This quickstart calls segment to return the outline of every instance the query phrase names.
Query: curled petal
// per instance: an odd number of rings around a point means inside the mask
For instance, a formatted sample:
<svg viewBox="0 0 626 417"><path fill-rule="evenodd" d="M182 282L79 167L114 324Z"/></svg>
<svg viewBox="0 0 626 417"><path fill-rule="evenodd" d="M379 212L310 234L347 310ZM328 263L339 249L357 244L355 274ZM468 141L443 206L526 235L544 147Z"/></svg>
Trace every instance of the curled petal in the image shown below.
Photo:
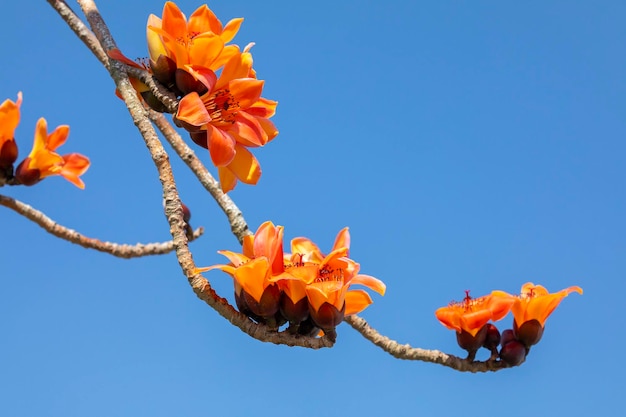
<svg viewBox="0 0 626 417"><path fill-rule="evenodd" d="M90 162L88 158L80 154L74 153L62 156L64 162L61 168L60 175L76 186L81 189L85 189L85 184L79 177L86 172L90 165Z"/></svg>
<svg viewBox="0 0 626 417"><path fill-rule="evenodd" d="M205 272L216 269L219 269L227 273L232 276L234 276L234 273L236 268L231 265L214 265L212 266L195 268L194 273L200 273Z"/></svg>
<svg viewBox="0 0 626 417"><path fill-rule="evenodd" d="M364 286L378 293L382 296L384 296L386 291L386 285L380 280L374 277L368 275L358 274L350 281L350 285L359 284Z"/></svg>
<svg viewBox="0 0 626 417"><path fill-rule="evenodd" d="M222 251L218 251L218 253L228 258L228 259L235 267L239 266L248 262L253 258L251 257L245 256L244 254L240 254L238 253L225 250L220 250Z"/></svg>
<svg viewBox="0 0 626 417"><path fill-rule="evenodd" d="M460 322L460 315L449 306L445 306L447 307L442 307L436 310L435 313L436 318L447 328L451 330L455 330L460 333L462 330Z"/></svg>
<svg viewBox="0 0 626 417"><path fill-rule="evenodd" d="M176 118L193 126L203 126L208 124L211 120L210 116L198 94L199 93L193 92L186 95L180 100L176 116Z"/></svg>
<svg viewBox="0 0 626 417"><path fill-rule="evenodd" d="M346 293L345 302L346 311L345 312L345 316L347 316L359 313L369 306L373 301L367 292L363 290L351 290Z"/></svg>

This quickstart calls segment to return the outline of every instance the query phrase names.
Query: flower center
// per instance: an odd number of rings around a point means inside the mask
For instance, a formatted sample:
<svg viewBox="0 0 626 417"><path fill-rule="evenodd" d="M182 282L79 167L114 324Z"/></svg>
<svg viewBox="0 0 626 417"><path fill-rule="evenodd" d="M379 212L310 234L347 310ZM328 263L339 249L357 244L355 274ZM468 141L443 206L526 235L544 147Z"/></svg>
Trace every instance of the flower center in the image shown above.
<svg viewBox="0 0 626 417"><path fill-rule="evenodd" d="M462 309L465 312L471 312L475 310L479 306L484 303L485 300L484 297L476 298L472 298L470 295L470 290L465 290L465 296L461 302L454 301L450 303L451 306Z"/></svg>
<svg viewBox="0 0 626 417"><path fill-rule="evenodd" d="M204 102L206 108L211 118L211 124L224 125L233 124L235 121L235 117L239 109L239 104L235 99L228 89L220 89L208 97Z"/></svg>
<svg viewBox="0 0 626 417"><path fill-rule="evenodd" d="M344 276L343 269L340 268L334 269L328 266L323 267L318 270L318 274L314 281L315 282L332 282L330 281L339 282L344 282Z"/></svg>

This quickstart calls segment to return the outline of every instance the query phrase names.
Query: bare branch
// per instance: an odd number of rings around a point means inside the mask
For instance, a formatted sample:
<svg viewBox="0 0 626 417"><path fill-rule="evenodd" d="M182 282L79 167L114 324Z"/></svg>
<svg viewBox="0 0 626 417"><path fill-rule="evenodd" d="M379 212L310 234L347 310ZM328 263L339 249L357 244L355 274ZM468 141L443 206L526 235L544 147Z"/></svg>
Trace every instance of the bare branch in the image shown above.
<svg viewBox="0 0 626 417"><path fill-rule="evenodd" d="M472 361L464 359L435 350L429 350L418 348L414 348L407 344L402 345L395 341L379 333L374 329L362 318L355 315L345 317L345 321L367 339L388 353L396 358L406 360L414 360L439 364L463 372L482 372L497 371L508 367L504 362L495 360L479 361Z"/></svg>
<svg viewBox="0 0 626 417"><path fill-rule="evenodd" d="M182 207L167 154L157 135L143 106L130 83L124 68L119 62L111 61L109 71L124 101L135 124L143 137L157 169L164 193L165 211L170 228L180 266L197 296L217 311L221 315L244 332L252 337L262 341L293 346L300 346L314 349L333 346L334 342L331 338L326 336L321 338L297 337L283 332L279 333L262 324L256 324L243 314L237 311L224 299L218 296L205 278L195 272L196 266L189 250L187 237L185 233ZM79 3L100 43L108 50L116 47L114 41L95 4L92 0L79 0Z"/></svg>
<svg viewBox="0 0 626 417"><path fill-rule="evenodd" d="M242 244L244 236L252 234L245 220L241 211L230 197L222 191L219 184L204 165L169 122L163 114L150 110L148 113L150 118L167 140L178 155L183 160L196 176L200 182L213 197L226 215L231 226L231 230L238 240L240 244Z"/></svg>
<svg viewBox="0 0 626 417"><path fill-rule="evenodd" d="M98 240L98 239L87 237L72 229L67 228L57 223L48 217L43 213L26 204L7 196L0 195L0 205L7 207L32 221L51 234L55 236L86 248L108 253L114 256L127 259L146 256L165 254L171 252L175 249L173 241L143 244L139 243L135 245L121 244ZM198 228L193 233L193 241L204 233L204 228Z"/></svg>
<svg viewBox="0 0 626 417"><path fill-rule="evenodd" d="M75 33L92 52L101 63L108 69L109 64L108 57L95 36L83 22L67 4L64 0L47 0L50 5L56 10L61 17Z"/></svg>

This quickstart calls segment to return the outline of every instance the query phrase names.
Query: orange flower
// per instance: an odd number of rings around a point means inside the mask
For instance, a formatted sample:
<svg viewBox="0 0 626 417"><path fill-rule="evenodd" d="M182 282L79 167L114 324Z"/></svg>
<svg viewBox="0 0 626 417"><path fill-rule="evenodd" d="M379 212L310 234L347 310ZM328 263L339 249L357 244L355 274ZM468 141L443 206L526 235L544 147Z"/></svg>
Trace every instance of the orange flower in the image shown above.
<svg viewBox="0 0 626 417"><path fill-rule="evenodd" d="M310 315L314 322L322 329L329 330L335 327L347 316L360 312L372 303L372 299L366 291L360 289L350 290L351 285L360 284L384 295L386 290L385 284L381 281L368 275L358 274L360 265L348 257L349 253L350 239L348 228L344 228L338 233L330 255L323 255L317 245L310 240L302 237L293 239L291 243L292 252L291 261L285 269L285 274L280 277L283 288L292 287L284 290L294 303L300 301L291 297L301 298L303 286L308 302Z"/></svg>
<svg viewBox="0 0 626 417"><path fill-rule="evenodd" d="M183 68L186 64L198 65L206 68L217 69L231 56L236 52L236 47L233 45L224 52L224 45L233 39L241 25L243 18L233 19L224 27L211 10L205 5L201 6L192 14L188 20L175 3L167 1L163 9L162 19L152 14L148 17L147 38L151 61L156 62L162 54L174 61L179 68Z"/></svg>
<svg viewBox="0 0 626 417"><path fill-rule="evenodd" d="M477 298L471 298L466 290L466 296L462 302L454 302L447 306L437 309L435 313L438 320L446 327L459 333L464 331L474 336L491 320L496 321L500 320L507 315L516 299L515 297L502 291L494 291L489 295Z"/></svg>
<svg viewBox="0 0 626 417"><path fill-rule="evenodd" d="M219 269L234 277L235 293L240 310L245 313L249 310L256 315L264 318L271 317L278 311L278 304L280 293L277 285L272 281L271 277L283 273L284 269L283 262L283 226L274 226L273 222L267 221L260 226L254 236L245 236L242 249L243 253L237 253L225 250L217 252L228 258L231 264L225 265L215 265L210 267L200 268L196 271L202 272L214 269Z"/></svg>
<svg viewBox="0 0 626 417"><path fill-rule="evenodd" d="M545 287L528 282L522 286L521 293L512 307L512 311L514 318L515 324L518 328L525 323L534 320L538 321L542 328L545 326L545 321L565 297L573 291L583 295L583 290L577 286L573 286L554 293L549 293Z"/></svg>
<svg viewBox="0 0 626 417"><path fill-rule="evenodd" d="M167 85L176 78L176 84L180 86L192 81L185 74L192 74L195 67L199 67L215 71L222 66L231 57L239 51L236 45L224 45L232 40L238 31L243 19L233 19L224 27L211 10L205 5L201 6L192 14L188 20L175 3L168 2L164 5L162 18L152 15L148 17L147 32L147 39L150 58L150 65L157 79Z"/></svg>
<svg viewBox="0 0 626 417"><path fill-rule="evenodd" d="M0 171L9 168L12 174L12 165L18 157L18 150L14 138L14 132L20 120L20 108L22 100L22 93L18 91L17 100L18 101L14 102L8 99L3 102L0 106Z"/></svg>
<svg viewBox="0 0 626 417"><path fill-rule="evenodd" d="M261 147L276 137L278 131L269 118L275 114L276 102L261 97L264 82L257 79L252 66L252 57L249 51L250 44L242 53L238 53L228 60L219 78L214 81L206 71L199 70L194 73L194 77L203 83L208 91L201 95L196 92L189 93L180 100L176 120L188 129L194 142L208 149L213 163L217 166L222 190L226 193L235 187L237 180L249 184L256 184L260 178L261 170L257 160L245 147Z"/></svg>
<svg viewBox="0 0 626 417"><path fill-rule="evenodd" d="M16 170L15 178L22 184L27 185L32 185L49 176L56 175L60 175L78 187L83 189L85 185L79 177L87 170L90 164L89 159L82 155L74 153L61 156L54 151L60 146L64 144L69 134L69 126L65 125L59 126L51 133L47 135L47 123L44 118L40 118L36 125L33 149L28 157L22 161Z"/></svg>

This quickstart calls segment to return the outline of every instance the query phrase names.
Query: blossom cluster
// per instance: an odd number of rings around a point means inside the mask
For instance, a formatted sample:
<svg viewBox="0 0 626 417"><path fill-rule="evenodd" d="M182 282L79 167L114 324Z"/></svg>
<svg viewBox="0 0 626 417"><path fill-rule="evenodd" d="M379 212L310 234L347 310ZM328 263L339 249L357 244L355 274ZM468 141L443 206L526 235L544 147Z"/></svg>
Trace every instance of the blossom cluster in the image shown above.
<svg viewBox="0 0 626 417"><path fill-rule="evenodd" d="M199 273L217 268L230 275L234 280L236 304L241 312L258 322L265 323L276 329L288 321L290 332L313 336L321 329L328 334L347 316L360 312L372 303L370 295L362 289L351 289L352 285L360 284L384 296L386 287L383 282L371 276L359 274L360 265L349 258L350 236L347 228L342 229L337 236L331 252L325 256L314 242L304 237L291 239L291 254L283 252L283 228L268 221L262 224L253 236L249 235L244 238L242 252L220 251L231 263L198 269Z"/></svg>
<svg viewBox="0 0 626 417"><path fill-rule="evenodd" d="M583 293L582 289L576 285L554 293L549 293L545 287L529 282L523 285L519 295L512 295L502 291L494 291L490 294L479 298L471 298L468 290L463 301L450 303L450 305L437 309L435 313L438 320L446 327L457 332L457 342L461 347L469 352L469 358L473 359L478 349L484 347L492 351L492 358L498 357L510 366L517 366L524 361L532 346L536 344L541 340L544 330L546 320L566 296L572 292ZM502 320L511 311L514 317L513 328L504 330L501 335L497 328L489 322Z"/></svg>
<svg viewBox="0 0 626 417"><path fill-rule="evenodd" d="M162 18L150 14L147 25L147 39L149 55L147 68L160 83L169 89L179 100L178 108L174 116L174 122L188 131L192 140L201 147L208 149L213 164L217 167L221 187L224 192L232 190L238 181L248 184L256 184L261 176L260 165L248 148L261 147L276 137L278 131L270 119L275 113L277 102L261 97L264 81L257 79L249 44L243 50L237 45L229 43L237 33L243 18L232 19L225 26L205 4L195 10L188 19L174 2L167 2L163 9ZM158 111L164 111L164 107L154 96L148 87L139 80L131 79L134 87L151 107ZM122 55L117 49L109 52L109 56L134 66L140 66Z"/></svg>
<svg viewBox="0 0 626 417"><path fill-rule="evenodd" d="M38 120L35 128L34 143L30 154L14 168L14 164L18 157L18 148L15 138L15 132L20 120L20 109L22 101L22 93L19 91L15 102L9 99L0 104L0 185L7 183L15 185L33 185L47 177L55 175L60 175L81 189L85 187L80 177L88 168L90 163L88 158L80 154L74 153L63 155L56 154L56 149L65 143L69 134L69 126L65 125L58 126L55 130L48 134L46 121L43 117Z"/></svg>

